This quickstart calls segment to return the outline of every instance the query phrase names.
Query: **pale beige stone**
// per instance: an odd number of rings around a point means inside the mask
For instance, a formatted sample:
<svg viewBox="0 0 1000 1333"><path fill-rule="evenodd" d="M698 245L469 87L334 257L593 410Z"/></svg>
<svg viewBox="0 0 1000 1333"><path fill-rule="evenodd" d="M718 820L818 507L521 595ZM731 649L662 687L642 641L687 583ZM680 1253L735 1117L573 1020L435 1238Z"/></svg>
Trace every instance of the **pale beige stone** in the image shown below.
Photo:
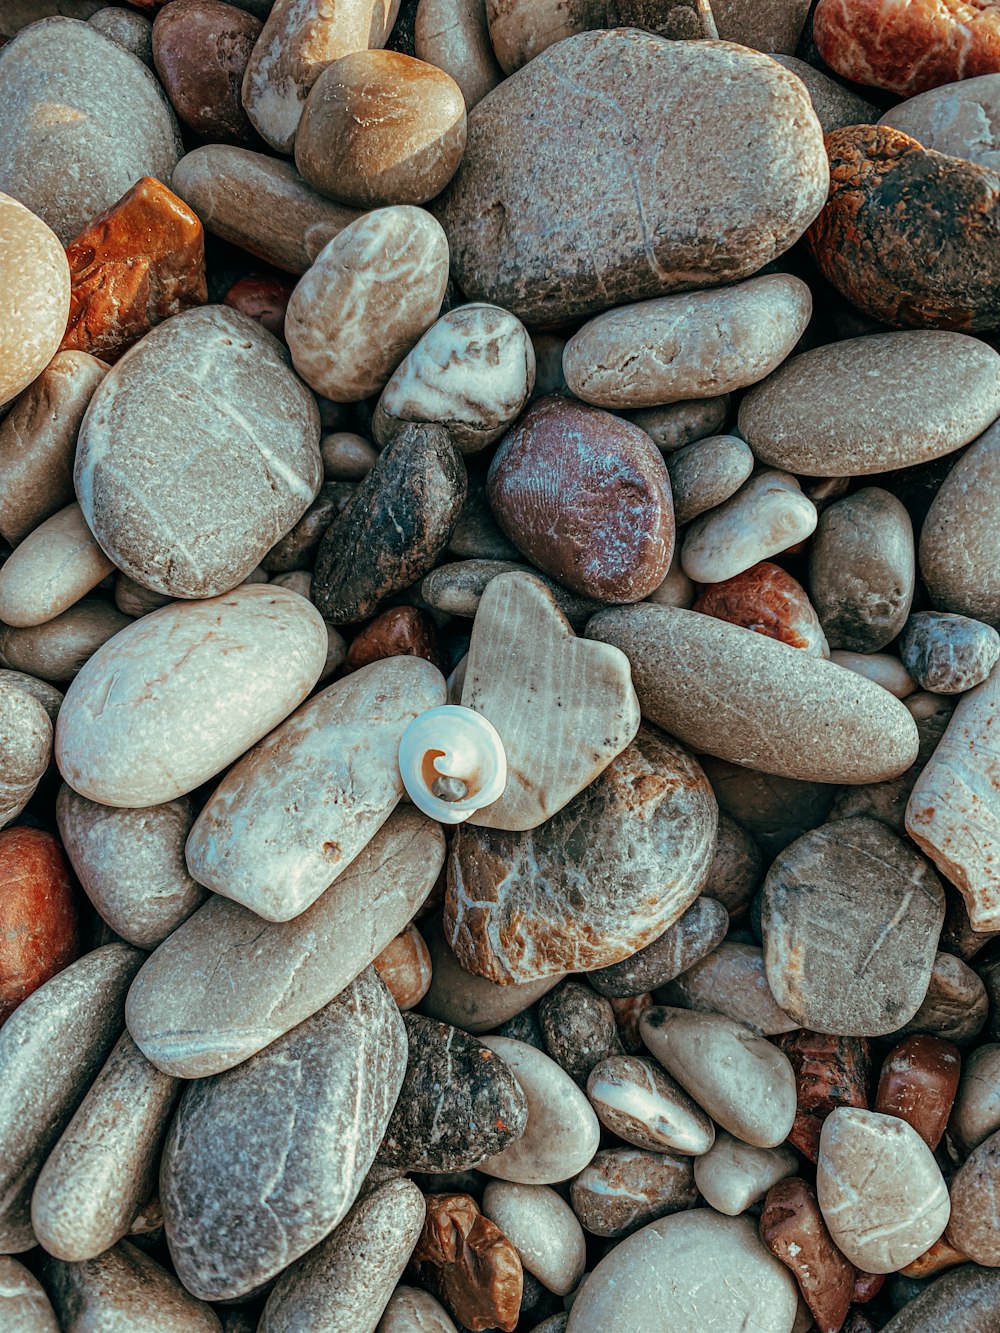
<svg viewBox="0 0 1000 1333"><path fill-rule="evenodd" d="M486 12L490 38L497 59L504 73L509 75L526 64L550 46L572 35L604 26L606 5L603 0L486 0Z"/></svg>
<svg viewBox="0 0 1000 1333"><path fill-rule="evenodd" d="M0 569L0 620L16 627L34 626L49 621L85 595L116 567L101 549L86 523L79 505L72 504L43 522L26 537Z"/></svg>
<svg viewBox="0 0 1000 1333"><path fill-rule="evenodd" d="M833 650L830 655L831 662L878 684L899 699L905 699L914 694L917 687L899 658L887 653L864 654L845 650Z"/></svg>
<svg viewBox="0 0 1000 1333"><path fill-rule="evenodd" d="M42 705L54 727L64 697L62 691L45 681L24 672L8 669L0 669L0 684L16 685L25 690Z"/></svg>
<svg viewBox="0 0 1000 1333"><path fill-rule="evenodd" d="M972 161L996 171L1000 168L1000 73L990 73L934 88L901 102L883 114L877 123L894 127L915 139L926 149Z"/></svg>
<svg viewBox="0 0 1000 1333"><path fill-rule="evenodd" d="M854 1107L837 1107L823 1123L817 1169L817 1195L822 1213L836 1245L855 1266L870 1274L895 1272L925 1252L944 1232L950 1213L948 1190L930 1149L916 1131L902 1119Z"/></svg>
<svg viewBox="0 0 1000 1333"><path fill-rule="evenodd" d="M745 1024L761 1035L768 1036L795 1030L800 1024L779 1006L765 974L764 951L756 945L726 940L656 992L658 1001L670 1005L702 1012L720 1013Z"/></svg>
<svg viewBox="0 0 1000 1333"><path fill-rule="evenodd" d="M41 703L13 680L0 678L0 829L12 822L25 808L46 771L52 756L53 727L45 709Z"/></svg>
<svg viewBox="0 0 1000 1333"><path fill-rule="evenodd" d="M12 1257L0 1255L0 1326L8 1333L60 1333L59 1326L54 1312L42 1285L27 1268Z"/></svg>
<svg viewBox="0 0 1000 1333"><path fill-rule="evenodd" d="M59 239L47 224L17 200L0 192L0 286L5 294L0 316L0 405L4 404L28 386L45 367L57 350L63 335L69 311L70 273L65 253Z"/></svg>
<svg viewBox="0 0 1000 1333"><path fill-rule="evenodd" d="M378 1325L376 1333L456 1333L455 1325L446 1311L431 1294L421 1289L400 1285L395 1290Z"/></svg>
<svg viewBox="0 0 1000 1333"><path fill-rule="evenodd" d="M696 599L696 591L693 583L681 567L679 547L675 547L669 570L662 583L645 599L650 603L685 609L690 609Z"/></svg>
<svg viewBox="0 0 1000 1333"><path fill-rule="evenodd" d="M554 1189L543 1185L531 1185L495 1180L487 1184L483 1197L482 1208L483 1214L496 1224L517 1251L524 1267L552 1292L563 1297L577 1286L586 1264L586 1245L583 1230L569 1205Z"/></svg>
<svg viewBox="0 0 1000 1333"><path fill-rule="evenodd" d="M695 1181L700 1192L711 1207L728 1216L739 1216L753 1204L761 1200L774 1184L799 1172L799 1159L795 1152L784 1146L766 1148L747 1145L724 1130L717 1133L713 1146L694 1162Z"/></svg>
<svg viewBox="0 0 1000 1333"><path fill-rule="evenodd" d="M447 72L461 88L467 109L471 109L503 79L503 73L497 61L490 38L486 12L486 0L419 0L414 27L414 48L416 57Z"/></svg>
<svg viewBox="0 0 1000 1333"><path fill-rule="evenodd" d="M130 618L101 598L95 596L83 598L58 615L40 625L18 628L0 623L0 662L47 681L70 682L96 652L109 640L130 624Z"/></svg>
<svg viewBox="0 0 1000 1333"><path fill-rule="evenodd" d="M604 1126L626 1142L650 1151L697 1156L711 1149L715 1133L711 1120L683 1090L653 1061L630 1055L613 1055L596 1064L587 1078L587 1096Z"/></svg>
<svg viewBox="0 0 1000 1333"><path fill-rule="evenodd" d="M698 518L687 530L681 549L681 565L691 579L701 583L717 583L733 577L810 536L816 528L819 513L812 501L803 494L797 479L788 473L766 469L758 472L723 504Z"/></svg>

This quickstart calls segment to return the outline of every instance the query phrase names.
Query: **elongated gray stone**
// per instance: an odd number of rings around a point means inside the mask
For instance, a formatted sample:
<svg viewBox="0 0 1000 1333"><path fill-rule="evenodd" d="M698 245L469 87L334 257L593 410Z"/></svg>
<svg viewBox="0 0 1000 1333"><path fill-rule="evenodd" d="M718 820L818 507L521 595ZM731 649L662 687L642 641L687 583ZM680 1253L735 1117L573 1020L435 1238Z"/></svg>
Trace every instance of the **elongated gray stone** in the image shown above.
<svg viewBox="0 0 1000 1333"><path fill-rule="evenodd" d="M993 1333L1000 1323L1000 1270L983 1268L973 1264L965 1264L937 1278L899 1311L883 1329L883 1333L941 1333L942 1329L956 1330L960 1328L963 1333Z"/></svg>
<svg viewBox="0 0 1000 1333"><path fill-rule="evenodd" d="M729 914L721 903L703 893L662 935L636 953L608 967L589 973L587 980L599 994L617 998L642 995L670 982L722 942L729 928ZM720 815L720 833L724 825Z"/></svg>

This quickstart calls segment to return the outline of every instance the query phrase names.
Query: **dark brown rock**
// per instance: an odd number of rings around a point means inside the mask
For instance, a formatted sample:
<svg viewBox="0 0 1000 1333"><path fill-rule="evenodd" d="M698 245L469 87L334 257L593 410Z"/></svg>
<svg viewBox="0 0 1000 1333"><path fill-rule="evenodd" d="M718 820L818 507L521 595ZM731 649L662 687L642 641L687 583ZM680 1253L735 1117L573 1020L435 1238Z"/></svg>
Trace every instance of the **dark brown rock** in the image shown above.
<svg viewBox="0 0 1000 1333"><path fill-rule="evenodd" d="M241 94L242 80L250 54L261 32L262 22L223 0L173 0L157 15L153 28L153 57L157 74L180 120L202 137L213 141L253 147L260 142L244 110Z"/></svg>
<svg viewBox="0 0 1000 1333"><path fill-rule="evenodd" d="M1000 1271L985 1269L972 1264L968 1264L937 1279L922 1291L884 1326L883 1333L941 1333L946 1329L954 1333L993 1333L1000 1322Z"/></svg>
<svg viewBox="0 0 1000 1333"><path fill-rule="evenodd" d="M608 1001L581 982L571 980L561 984L542 998L537 1009L547 1052L579 1085L585 1085L591 1071L598 1063L621 1050L613 1009Z"/></svg>
<svg viewBox="0 0 1000 1333"><path fill-rule="evenodd" d="M1000 1230L997 1226L997 1218L1000 1211L1000 1130L976 1147L951 1182L951 1216L945 1235L948 1242L976 1263L991 1268L1000 1267Z"/></svg>
<svg viewBox="0 0 1000 1333"><path fill-rule="evenodd" d="M514 1330L519 1317L523 1285L523 1268L516 1251L497 1226L482 1214L474 1200L468 1194L446 1195L430 1194L427 1198L427 1217L412 1259L417 1274L432 1284L460 1322L469 1330Z"/></svg>
<svg viewBox="0 0 1000 1333"><path fill-rule="evenodd" d="M405 655L422 657L445 671L445 659L437 629L430 615L418 607L400 606L387 609L361 630L350 645L344 665L346 671L352 671L386 657Z"/></svg>
<svg viewBox="0 0 1000 1333"><path fill-rule="evenodd" d="M721 904L704 893L660 936L650 944L618 963L588 973L588 982L602 995L615 998L638 996L662 986L692 966L724 940L729 924L729 914Z"/></svg>
<svg viewBox="0 0 1000 1333"><path fill-rule="evenodd" d="M443 428L433 425L414 425L406 427L387 447L360 485L344 511L330 524L319 546L313 582L313 598L323 617L334 624L357 622L372 614L387 597L412 585L432 568L446 546L467 494L467 478L464 463Z"/></svg>
<svg viewBox="0 0 1000 1333"><path fill-rule="evenodd" d="M719 34L709 0L607 0L604 26L633 28L647 31L671 40L692 40L717 38Z"/></svg>
<svg viewBox="0 0 1000 1333"><path fill-rule="evenodd" d="M270 574L309 569L313 564L324 534L334 519L342 513L358 488L353 484L341 482L324 482L316 498L295 525L263 558L262 567Z"/></svg>
<svg viewBox="0 0 1000 1333"><path fill-rule="evenodd" d="M749 832L768 860L798 837L825 821L838 788L829 784L803 781L745 768L705 754L700 760L716 794L721 815L727 815ZM709 880L704 891L709 894Z"/></svg>
<svg viewBox="0 0 1000 1333"><path fill-rule="evenodd" d="M740 917L748 907L763 878L764 859L756 842L729 814L720 811L716 853L703 890L703 897L714 899L725 907L731 918Z"/></svg>
<svg viewBox="0 0 1000 1333"><path fill-rule="evenodd" d="M237 280L223 296L223 304L257 320L274 336L284 340L284 325L287 306L294 289L294 283L283 279L251 275Z"/></svg>
<svg viewBox="0 0 1000 1333"><path fill-rule="evenodd" d="M873 1110L898 1117L912 1126L933 1151L939 1144L947 1124L959 1085L961 1059L957 1046L928 1034L918 1034L906 1038L889 1052L883 1064Z"/></svg>
<svg viewBox="0 0 1000 1333"><path fill-rule="evenodd" d="M570 1202L584 1229L594 1235L615 1238L626 1236L658 1218L692 1207L697 1197L692 1158L631 1148L613 1148L599 1151L570 1184Z"/></svg>
<svg viewBox="0 0 1000 1333"><path fill-rule="evenodd" d="M846 1318L852 1298L855 1270L836 1246L826 1226L813 1188L803 1179L794 1177L780 1181L768 1191L760 1221L760 1236L767 1248L793 1272L802 1295L814 1317L819 1333L839 1333Z"/></svg>
<svg viewBox="0 0 1000 1333"><path fill-rule="evenodd" d="M868 1107L868 1082L870 1075L869 1042L863 1038L828 1035L804 1029L777 1037L774 1042L788 1057L795 1075L797 1102L795 1121L788 1141L813 1163L818 1159L820 1134L825 1117L838 1106Z"/></svg>

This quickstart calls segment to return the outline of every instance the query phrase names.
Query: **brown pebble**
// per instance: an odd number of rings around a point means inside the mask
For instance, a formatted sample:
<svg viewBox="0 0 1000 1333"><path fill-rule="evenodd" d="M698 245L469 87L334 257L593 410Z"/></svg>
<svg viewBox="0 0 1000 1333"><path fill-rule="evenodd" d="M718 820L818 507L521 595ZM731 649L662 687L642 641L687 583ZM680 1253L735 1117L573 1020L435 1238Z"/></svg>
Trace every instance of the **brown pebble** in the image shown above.
<svg viewBox="0 0 1000 1333"><path fill-rule="evenodd" d="M459 1321L471 1331L498 1329L511 1333L517 1324L522 1297L523 1271L517 1252L495 1224L482 1214L474 1200L467 1194L439 1195L426 1196L427 1216L411 1261L418 1275L430 1281Z"/></svg>
<svg viewBox="0 0 1000 1333"><path fill-rule="evenodd" d="M873 1110L898 1117L911 1125L932 1150L936 1149L944 1133L959 1085L961 1058L956 1046L935 1036L918 1034L906 1038L889 1052L883 1064Z"/></svg>
<svg viewBox="0 0 1000 1333"><path fill-rule="evenodd" d="M663 986L693 966L724 940L729 924L729 915L721 904L703 892L677 920L653 942L619 962L587 974L588 981L601 994L612 998L637 996Z"/></svg>
<svg viewBox="0 0 1000 1333"><path fill-rule="evenodd" d="M180 120L201 136L212 141L253 146L260 142L244 110L241 95L241 84L248 60L262 29L262 23L251 14L221 0L173 0L157 15L153 28L153 57L157 74Z"/></svg>
<svg viewBox="0 0 1000 1333"><path fill-rule="evenodd" d="M802 1178L789 1178L779 1182L770 1189L766 1197L760 1221L760 1236L767 1248L791 1270L814 1317L819 1333L839 1333L846 1318L852 1298L855 1270L836 1246L826 1226L813 1188Z"/></svg>
<svg viewBox="0 0 1000 1333"><path fill-rule="evenodd" d="M373 964L401 1010L411 1009L421 1001L429 988L432 976L432 969L429 951L418 929L411 922L375 959Z"/></svg>
<svg viewBox="0 0 1000 1333"><path fill-rule="evenodd" d="M289 280L251 275L240 279L230 287L223 298L223 304L239 311L258 321L273 335L284 340L285 312L295 285Z"/></svg>
<svg viewBox="0 0 1000 1333"><path fill-rule="evenodd" d="M820 1134L825 1117L838 1106L853 1106L867 1108L869 1104L867 1087L870 1074L869 1042L865 1038L828 1035L803 1029L794 1032L776 1037L775 1044L785 1053L792 1065L796 1082L797 1110L789 1142L813 1163L818 1159Z"/></svg>
<svg viewBox="0 0 1000 1333"><path fill-rule="evenodd" d="M445 671L445 662L437 629L429 614L416 606L389 607L359 632L351 644L345 660L345 672L353 671L372 662L388 657L404 655L422 657Z"/></svg>
<svg viewBox="0 0 1000 1333"><path fill-rule="evenodd" d="M928 1278L955 1266L968 1263L968 1256L953 1247L945 1238L941 1237L924 1253L900 1271L903 1276L919 1279Z"/></svg>
<svg viewBox="0 0 1000 1333"><path fill-rule="evenodd" d="M692 1158L631 1148L613 1148L599 1151L570 1184L570 1199L573 1209L585 1230L596 1236L616 1238L628 1235L654 1220L691 1207L697 1197Z"/></svg>
<svg viewBox="0 0 1000 1333"><path fill-rule="evenodd" d="M70 867L60 844L50 833L30 827L14 827L0 831L0 1026L26 997L79 956L81 943L78 904Z"/></svg>

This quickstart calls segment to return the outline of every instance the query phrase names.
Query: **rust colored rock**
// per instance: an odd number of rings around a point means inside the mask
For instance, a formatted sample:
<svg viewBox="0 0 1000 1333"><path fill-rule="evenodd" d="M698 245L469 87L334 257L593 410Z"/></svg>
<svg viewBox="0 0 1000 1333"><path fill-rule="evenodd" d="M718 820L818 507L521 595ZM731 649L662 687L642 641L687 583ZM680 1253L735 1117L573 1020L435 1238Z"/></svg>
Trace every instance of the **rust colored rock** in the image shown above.
<svg viewBox="0 0 1000 1333"><path fill-rule="evenodd" d="M849 300L872 318L897 327L928 327L966 331L996 328L1000 317L1000 176L986 166L926 149L914 139L890 126L854 125L827 135L831 179L829 200L806 237L822 274ZM997 40L1000 53L1000 4L991 10L997 17Z"/></svg>
<svg viewBox="0 0 1000 1333"><path fill-rule="evenodd" d="M937 1037L922 1033L905 1038L889 1052L882 1067L874 1107L877 1112L896 1116L910 1124L933 1151L939 1144L948 1121L958 1088L961 1069L961 1058L957 1047Z"/></svg>
<svg viewBox="0 0 1000 1333"><path fill-rule="evenodd" d="M901 5L894 0L820 0L813 14L813 38L824 61L839 74L855 82L880 88L908 97L941 85L995 72L1000 66L1000 7L992 0L911 0Z"/></svg>
<svg viewBox="0 0 1000 1333"><path fill-rule="evenodd" d="M489 502L506 536L538 567L578 593L604 603L638 602L654 591L668 574L674 541L674 521L669 476L660 453L640 428L597 408L553 396L536 402L503 438L490 468L487 487Z"/></svg>
<svg viewBox="0 0 1000 1333"><path fill-rule="evenodd" d="M257 17L221 0L173 0L157 16L153 28L153 58L157 74L180 121L208 140L252 147L260 143L242 104L241 87L246 66L263 26Z"/></svg>
<svg viewBox="0 0 1000 1333"><path fill-rule="evenodd" d="M819 1333L839 1333L847 1316L853 1293L855 1270L836 1246L826 1226L813 1188L803 1179L794 1177L780 1181L768 1191L760 1221L760 1236L767 1248L793 1272L803 1298L813 1314Z"/></svg>
<svg viewBox="0 0 1000 1333"><path fill-rule="evenodd" d="M208 301L204 264L204 235L201 223L187 205L158 180L147 176L139 180L117 203L94 219L67 247L72 283L69 322L60 349L85 351L106 362L114 362L155 325L173 315Z"/></svg>
<svg viewBox="0 0 1000 1333"><path fill-rule="evenodd" d="M429 988L432 978L432 965L429 950L419 930L411 923L383 949L373 961L373 965L387 987L400 1010L409 1010L418 1004Z"/></svg>
<svg viewBox="0 0 1000 1333"><path fill-rule="evenodd" d="M818 1158L820 1133L826 1116L838 1106L868 1107L868 1085L870 1074L870 1053L868 1041L864 1038L826 1035L803 1029L778 1036L773 1041L787 1055L795 1074L798 1109L788 1141L814 1164Z"/></svg>
<svg viewBox="0 0 1000 1333"><path fill-rule="evenodd" d="M523 1268L516 1251L497 1226L482 1214L472 1197L465 1193L426 1196L427 1212L423 1230L415 1248L412 1261L419 1276L430 1281L462 1325L472 1331L502 1329L508 1333L515 1328L519 1316L523 1283Z"/></svg>
<svg viewBox="0 0 1000 1333"><path fill-rule="evenodd" d="M762 561L734 577L704 587L692 609L699 612L743 627L822 657L829 657L829 649L816 612L801 584L779 566L769 561Z"/></svg>
<svg viewBox="0 0 1000 1333"><path fill-rule="evenodd" d="M920 1279L934 1276L950 1268L969 1262L968 1256L954 1247L942 1236L922 1255L900 1270L904 1277Z"/></svg>
<svg viewBox="0 0 1000 1333"><path fill-rule="evenodd" d="M361 630L350 646L345 661L345 672L354 671L375 661L394 656L418 656L431 662L444 672L446 668L442 648L435 624L428 613L417 607L401 606L388 608Z"/></svg>
<svg viewBox="0 0 1000 1333"><path fill-rule="evenodd" d="M223 298L223 303L260 322L268 332L279 338L284 339L284 326L286 309L295 285L292 281L274 278L251 275L240 279L230 287Z"/></svg>
<svg viewBox="0 0 1000 1333"><path fill-rule="evenodd" d="M874 1300L883 1288L886 1278L885 1274L871 1274L855 1268L855 1278L852 1299L853 1304L865 1304Z"/></svg>
<svg viewBox="0 0 1000 1333"><path fill-rule="evenodd" d="M0 832L0 1025L36 989L76 959L81 951L77 899L69 865L60 844L51 834L38 829L17 826Z"/></svg>

